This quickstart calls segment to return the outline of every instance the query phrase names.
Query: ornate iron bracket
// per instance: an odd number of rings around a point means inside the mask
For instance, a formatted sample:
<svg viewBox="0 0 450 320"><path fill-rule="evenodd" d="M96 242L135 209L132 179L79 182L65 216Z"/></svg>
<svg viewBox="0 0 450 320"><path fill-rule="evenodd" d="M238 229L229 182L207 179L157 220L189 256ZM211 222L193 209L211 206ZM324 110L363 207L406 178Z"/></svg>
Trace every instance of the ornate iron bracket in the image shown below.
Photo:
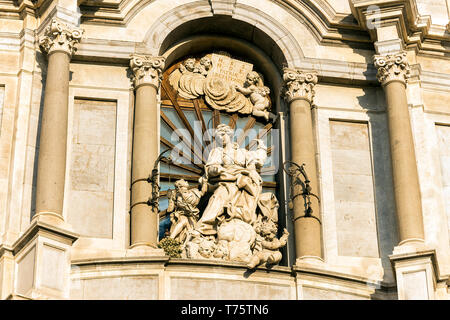
<svg viewBox="0 0 450 320"><path fill-rule="evenodd" d="M288 203L289 208L292 209L293 207L293 201L296 197L301 196L303 197L305 204L305 215L299 217L293 218L293 221L302 218L308 217L313 218L317 220L321 223L320 219L312 214L313 210L311 206L311 196L316 197L320 204L320 198L315 194L311 192L310 180L308 178L305 168L306 164L299 165L292 161L287 161L283 163L283 169L286 173L291 178L290 191L291 196ZM302 193L294 194L295 191L293 187L297 185L302 185Z"/></svg>
<svg viewBox="0 0 450 320"><path fill-rule="evenodd" d="M170 163L171 159L169 155L169 157L164 157L164 154L171 150L170 148L169 148L159 154L158 158L155 161L154 166L151 173L147 179L145 180L152 185L152 193L147 202L147 206L151 206L154 208L158 208L159 206L159 196L160 186L158 176L159 178L159 172L158 167L159 163L163 160L168 160Z"/></svg>

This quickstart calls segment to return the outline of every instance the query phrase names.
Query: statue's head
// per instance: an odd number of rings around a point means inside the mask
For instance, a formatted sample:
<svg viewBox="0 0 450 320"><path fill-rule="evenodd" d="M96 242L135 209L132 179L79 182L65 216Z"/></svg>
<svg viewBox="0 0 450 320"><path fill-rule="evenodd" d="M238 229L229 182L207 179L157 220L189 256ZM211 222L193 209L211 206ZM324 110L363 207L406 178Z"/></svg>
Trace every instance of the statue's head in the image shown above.
<svg viewBox="0 0 450 320"><path fill-rule="evenodd" d="M189 186L188 182L183 179L179 179L181 180L177 180L174 185L175 185L176 190L179 191L183 189L184 188L188 188Z"/></svg>
<svg viewBox="0 0 450 320"><path fill-rule="evenodd" d="M188 58L188 59L183 62L185 63L183 63L187 70L192 71L194 70L196 61L194 58Z"/></svg>
<svg viewBox="0 0 450 320"><path fill-rule="evenodd" d="M221 124L217 126L215 133L216 140L224 146L231 142L234 131L229 126L224 124Z"/></svg>
<svg viewBox="0 0 450 320"><path fill-rule="evenodd" d="M258 86L262 84L262 80L260 75L259 73L255 71L252 71L247 74L246 81L250 84L252 84Z"/></svg>
<svg viewBox="0 0 450 320"><path fill-rule="evenodd" d="M210 58L206 56L200 59L200 64L204 66L206 70L209 70L212 66L212 62Z"/></svg>
<svg viewBox="0 0 450 320"><path fill-rule="evenodd" d="M277 233L278 228L276 223L270 219L264 218L260 226L259 227L259 234L264 238L269 241L274 239Z"/></svg>
<svg viewBox="0 0 450 320"><path fill-rule="evenodd" d="M204 240L201 241L198 250L199 254L206 258L208 258L212 256L215 250L215 244L213 241L204 239Z"/></svg>

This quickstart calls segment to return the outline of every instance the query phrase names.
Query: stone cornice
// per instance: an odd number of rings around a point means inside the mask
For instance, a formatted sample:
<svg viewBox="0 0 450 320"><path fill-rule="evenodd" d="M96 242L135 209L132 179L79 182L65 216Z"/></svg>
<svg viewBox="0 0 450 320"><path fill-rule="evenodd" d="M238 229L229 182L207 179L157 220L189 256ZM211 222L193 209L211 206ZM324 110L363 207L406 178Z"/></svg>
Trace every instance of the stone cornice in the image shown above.
<svg viewBox="0 0 450 320"><path fill-rule="evenodd" d="M157 57L146 55L142 55L134 54L131 55L130 66L133 72L133 82L135 89L142 85L151 85L158 89L162 79L162 72L165 66L165 57Z"/></svg>
<svg viewBox="0 0 450 320"><path fill-rule="evenodd" d="M366 30L370 35L373 41L377 41L377 28L390 25L395 25L397 29L399 39L403 42L405 47L414 48L421 50L444 52L449 52L448 46L443 43L440 49L429 45L426 41L432 39L446 42L450 40L448 34L443 30L431 25L431 16L421 16L418 11L417 5L415 0L350 0L350 6L353 14L362 29Z"/></svg>
<svg viewBox="0 0 450 320"><path fill-rule="evenodd" d="M44 36L40 37L39 44L43 52L50 54L57 51L61 51L67 53L70 57L76 50L76 44L80 41L84 31L79 28L71 27L61 22L56 19L52 19L51 23L45 30Z"/></svg>
<svg viewBox="0 0 450 320"><path fill-rule="evenodd" d="M389 55L374 55L374 65L378 70L377 77L379 81L383 86L393 81L398 81L406 84L407 79L410 72L410 67L406 56L407 56L406 52L400 52L400 53Z"/></svg>
<svg viewBox="0 0 450 320"><path fill-rule="evenodd" d="M317 84L318 80L317 72L311 71L305 71L298 69L285 68L283 71L283 79L285 83L285 86L283 90L283 95L288 104L294 100L301 99L306 100L310 103L312 103L315 94L314 89L315 84Z"/></svg>
<svg viewBox="0 0 450 320"><path fill-rule="evenodd" d="M50 237L59 239L61 241L71 244L79 238L79 234L72 231L67 230L60 227L49 224L35 219L31 223L25 232L14 243L11 248L5 248L6 250L11 251L16 255L18 252L38 234L45 234Z"/></svg>

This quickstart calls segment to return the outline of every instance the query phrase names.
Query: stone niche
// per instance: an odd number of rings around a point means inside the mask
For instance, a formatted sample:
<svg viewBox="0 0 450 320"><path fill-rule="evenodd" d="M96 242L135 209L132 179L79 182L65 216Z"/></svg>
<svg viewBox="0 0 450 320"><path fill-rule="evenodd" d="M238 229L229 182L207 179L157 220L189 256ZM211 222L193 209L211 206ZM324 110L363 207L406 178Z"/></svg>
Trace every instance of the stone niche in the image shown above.
<svg viewBox="0 0 450 320"><path fill-rule="evenodd" d="M242 144L243 139L235 139L238 124L217 123L211 133L214 138L210 152L206 154L202 174L196 187L192 184L192 178L180 179L174 183L174 189L167 190L168 210L172 224L167 236L158 243L170 256L191 259L202 259L244 263L251 269L263 264L270 265L277 265L282 259L281 248L286 245L289 233L278 228L278 213L279 203L274 193L263 191L262 169L269 159L269 148L258 134L251 138L248 145ZM271 112L270 89L264 85L264 78L262 74L254 70L252 64L234 58L225 52L214 52L197 58L189 57L179 63L166 78L173 94L183 103L187 100L202 100L206 106L216 114L234 115L237 123L240 117L247 118L250 130L256 121L267 124L274 115ZM207 204L203 209L198 205L202 201ZM246 131L244 138L251 135ZM207 149L209 143L204 143ZM172 160L176 164L175 156Z"/></svg>

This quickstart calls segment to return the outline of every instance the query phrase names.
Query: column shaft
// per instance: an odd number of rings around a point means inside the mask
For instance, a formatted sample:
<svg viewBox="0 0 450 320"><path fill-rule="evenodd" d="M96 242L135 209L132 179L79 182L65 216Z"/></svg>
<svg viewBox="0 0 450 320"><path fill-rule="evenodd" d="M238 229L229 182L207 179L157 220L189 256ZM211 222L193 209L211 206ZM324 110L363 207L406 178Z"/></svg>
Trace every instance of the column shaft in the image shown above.
<svg viewBox="0 0 450 320"><path fill-rule="evenodd" d="M309 179L310 193L319 196L319 190L318 175L315 156L316 152L316 148L313 129L311 107L314 95L314 87L318 80L316 72L306 72L299 69L293 69L285 68L283 78L285 82L284 96L289 104L291 160L299 166L305 165L304 168ZM307 190L304 177L293 174L291 177L292 195L295 237L295 241L297 264L300 260L307 261L304 259L322 260L322 245L320 216L320 205L318 199L310 194L309 200L305 194ZM308 212L308 201L310 201L310 206L311 212Z"/></svg>
<svg viewBox="0 0 450 320"><path fill-rule="evenodd" d="M48 66L41 126L38 162L36 194L36 214L50 214L62 219L64 193L66 158L67 132L68 101L69 87L69 71L70 57L66 52L59 51L50 54L48 58Z"/></svg>
<svg viewBox="0 0 450 320"><path fill-rule="evenodd" d="M40 38L39 43L42 51L48 54L48 64L45 88L44 102L39 140L39 147L36 190L36 211L35 218L45 218L48 222L57 223L64 222L63 213L67 139L68 110L70 61L72 54L76 50L75 46L81 39L84 30L63 24L56 19L52 19L50 23L45 30L44 36Z"/></svg>
<svg viewBox="0 0 450 320"><path fill-rule="evenodd" d="M146 180L152 172L155 162L159 154L159 140L158 123L160 118L157 106L157 96L165 60L163 57L154 57L146 55L139 55L135 54L131 56L130 65L134 75L133 79L135 90L135 104L133 138L133 146L131 200L131 247L151 247L156 248L158 242L159 220L158 208L155 206L149 206L148 201L152 194L152 184Z"/></svg>
<svg viewBox="0 0 450 320"><path fill-rule="evenodd" d="M392 164L394 193L396 205L396 213L398 225L400 242L399 246L408 243L424 243L424 231L422 213L421 197L419 183L412 130L408 108L406 92L406 82L410 69L407 59L407 53L403 51L394 54L386 55L374 55L374 64L378 68L377 77L384 89L386 99Z"/></svg>
<svg viewBox="0 0 450 320"><path fill-rule="evenodd" d="M149 206L145 203L151 195L152 189L151 184L146 181L138 181L136 180L147 178L151 172L155 161L158 155L159 146L157 129L159 118L157 112L157 91L155 87L151 85L141 85L136 90L135 112L134 119L133 155L132 168L132 191L131 230L131 242L132 246L145 245L156 247L158 235L158 211Z"/></svg>
<svg viewBox="0 0 450 320"><path fill-rule="evenodd" d="M300 99L296 99L290 103L290 128L292 161L300 165L305 164L305 168L312 188L311 192L318 195L318 184L316 163L315 156L315 147L311 113L311 106L308 100ZM297 258L306 257L322 257L321 242L321 227L319 221L312 217L305 217L305 199L301 196L296 196L293 201L296 254ZM311 197L312 216L320 218L320 206L318 201L315 197ZM294 194L301 194L303 191L301 185L294 185Z"/></svg>
<svg viewBox="0 0 450 320"><path fill-rule="evenodd" d="M424 237L420 189L419 184L412 131L407 103L405 84L398 81L392 81L385 85L384 89L387 102L387 111L389 127L390 144L392 161L393 179L397 216L400 240L400 244L407 242L416 240L423 241Z"/></svg>

